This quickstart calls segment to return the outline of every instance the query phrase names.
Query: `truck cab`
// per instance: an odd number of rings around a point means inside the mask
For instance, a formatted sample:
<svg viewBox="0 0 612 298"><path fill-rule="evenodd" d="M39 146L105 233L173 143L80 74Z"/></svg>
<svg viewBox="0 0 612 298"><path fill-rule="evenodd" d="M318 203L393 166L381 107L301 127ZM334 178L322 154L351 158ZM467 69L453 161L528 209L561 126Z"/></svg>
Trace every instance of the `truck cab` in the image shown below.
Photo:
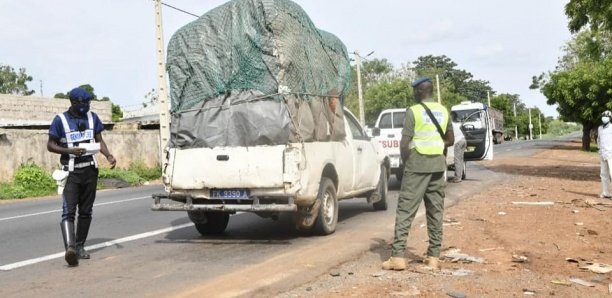
<svg viewBox="0 0 612 298"><path fill-rule="evenodd" d="M493 160L493 143L492 122L489 108L486 104L475 102L464 101L458 105L451 107L451 120L455 123L459 124L466 139L467 147L464 156L464 161L489 160Z"/></svg>
<svg viewBox="0 0 612 298"><path fill-rule="evenodd" d="M384 153L389 157L391 173L395 175L398 180L401 180L403 173L403 166L400 154L400 142L405 121L406 112L406 108L398 108L396 109L386 109L381 112L372 131L374 137L379 143Z"/></svg>

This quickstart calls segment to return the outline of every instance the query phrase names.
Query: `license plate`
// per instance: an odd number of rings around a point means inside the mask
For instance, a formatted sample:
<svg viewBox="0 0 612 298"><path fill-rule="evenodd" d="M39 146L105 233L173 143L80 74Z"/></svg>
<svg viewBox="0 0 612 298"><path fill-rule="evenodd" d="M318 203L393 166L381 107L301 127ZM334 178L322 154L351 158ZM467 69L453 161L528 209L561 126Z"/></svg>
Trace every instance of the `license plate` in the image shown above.
<svg viewBox="0 0 612 298"><path fill-rule="evenodd" d="M211 199L231 199L235 200L240 199L249 199L248 193L247 189L214 189L210 190L210 195Z"/></svg>
<svg viewBox="0 0 612 298"><path fill-rule="evenodd" d="M474 152L476 148L475 146L468 146L465 151L468 152Z"/></svg>

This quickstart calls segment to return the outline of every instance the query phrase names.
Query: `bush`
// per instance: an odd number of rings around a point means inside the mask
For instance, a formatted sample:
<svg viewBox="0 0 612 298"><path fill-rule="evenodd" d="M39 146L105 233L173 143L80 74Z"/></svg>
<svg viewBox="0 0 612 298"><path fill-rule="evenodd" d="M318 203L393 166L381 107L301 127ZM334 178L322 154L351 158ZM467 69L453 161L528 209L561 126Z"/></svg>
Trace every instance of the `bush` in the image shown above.
<svg viewBox="0 0 612 298"><path fill-rule="evenodd" d="M147 167L143 161L139 160L131 163L128 169L131 171L135 172L139 176L146 180L153 180L157 179L161 177L161 167L158 163L155 167L149 168Z"/></svg>
<svg viewBox="0 0 612 298"><path fill-rule="evenodd" d="M554 120L549 123L548 128L548 134L555 136L560 136L568 134L576 131L580 131L582 128L581 126L574 124L567 123L559 120Z"/></svg>
<svg viewBox="0 0 612 298"><path fill-rule="evenodd" d="M50 173L37 165L32 163L25 164L22 164L17 170L11 183L6 183L0 184L0 199L21 198L50 195L56 192L56 184Z"/></svg>
<svg viewBox="0 0 612 298"><path fill-rule="evenodd" d="M128 170L122 169L116 169L100 168L99 175L99 179L120 179L126 182L131 185L138 185L144 183L146 180L141 177L136 173Z"/></svg>

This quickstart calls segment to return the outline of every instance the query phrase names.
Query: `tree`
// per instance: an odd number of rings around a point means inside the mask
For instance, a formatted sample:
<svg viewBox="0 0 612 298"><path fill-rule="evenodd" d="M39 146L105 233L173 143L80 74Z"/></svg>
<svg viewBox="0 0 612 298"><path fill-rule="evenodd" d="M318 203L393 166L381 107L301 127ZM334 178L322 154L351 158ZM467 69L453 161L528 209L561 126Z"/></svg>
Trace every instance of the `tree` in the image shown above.
<svg viewBox="0 0 612 298"><path fill-rule="evenodd" d="M576 33L586 26L589 26L592 31L612 31L612 6L609 1L595 0L570 0L565 7L565 12L569 19L568 27L572 33Z"/></svg>
<svg viewBox="0 0 612 298"><path fill-rule="evenodd" d="M28 96L34 93L34 90L30 90L27 85L27 82L31 82L33 79L32 77L26 74L25 68L20 68L17 72L12 66L4 65L0 64L0 93L5 94L10 94Z"/></svg>
<svg viewBox="0 0 612 298"><path fill-rule="evenodd" d="M112 121L115 122L119 122L121 121L123 117L123 113L119 105L115 105L114 103L111 103L112 107Z"/></svg>
<svg viewBox="0 0 612 298"><path fill-rule="evenodd" d="M458 65L445 55L437 56L428 55L419 57L413 63L415 69L419 76L427 76L434 78L436 74L440 76L441 84L447 87L449 92L454 92L470 101L479 102L484 102L487 98L487 92L493 92L488 81L473 79L473 75L465 70L457 69Z"/></svg>
<svg viewBox="0 0 612 298"><path fill-rule="evenodd" d="M412 103L413 94L410 82L404 79L395 79L390 81L383 81L369 87L365 93L364 99L365 98L369 99L365 101L365 115L366 123L373 125L381 111L385 109L396 108L402 108L406 107Z"/></svg>
<svg viewBox="0 0 612 298"><path fill-rule="evenodd" d="M590 133L592 129L596 128L599 122L599 117L603 111L612 109L612 70L612 58L609 58L600 63L580 63L571 70L563 71L559 71L551 74L549 80L541 86L541 91L547 98L547 104L559 104L558 111L564 120L581 123L583 127L582 149L586 151L590 150Z"/></svg>
<svg viewBox="0 0 612 298"><path fill-rule="evenodd" d="M554 72L533 77L532 89L539 89L547 98L547 104L558 104L557 110L563 120L581 123L583 127L582 149L586 151L590 149L591 137L591 131L599 124L599 116L604 110L612 108L612 93L608 91L612 89L612 70L606 69L612 66L612 44L609 33L599 33L600 39L592 39L592 32L585 31L578 34L564 47L565 53Z"/></svg>

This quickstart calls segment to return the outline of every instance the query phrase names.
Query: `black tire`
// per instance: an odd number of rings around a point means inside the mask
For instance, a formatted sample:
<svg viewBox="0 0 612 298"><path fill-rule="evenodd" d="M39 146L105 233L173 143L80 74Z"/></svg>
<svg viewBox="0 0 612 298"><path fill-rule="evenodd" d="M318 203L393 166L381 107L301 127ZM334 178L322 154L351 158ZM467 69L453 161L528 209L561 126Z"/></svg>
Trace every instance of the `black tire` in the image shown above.
<svg viewBox="0 0 612 298"><path fill-rule="evenodd" d="M321 180L319 191L317 196L317 200L320 200L321 204L316 218L314 232L320 235L328 235L334 233L337 224L338 216L338 203L336 195L336 189L334 184L331 179L324 177Z"/></svg>
<svg viewBox="0 0 612 298"><path fill-rule="evenodd" d="M462 180L465 180L466 179L467 167L467 162L464 161L463 170L462 176Z"/></svg>
<svg viewBox="0 0 612 298"><path fill-rule="evenodd" d="M402 166L400 166L398 170L395 174L396 179L401 183L403 177L404 171L404 167Z"/></svg>
<svg viewBox="0 0 612 298"><path fill-rule="evenodd" d="M378 184L376 189L371 196L377 193L380 198L380 200L374 203L373 202L373 206L374 210L379 211L387 210L388 208L387 198L388 188L388 182L387 171L385 167L381 165L381 172Z"/></svg>
<svg viewBox="0 0 612 298"><path fill-rule="evenodd" d="M403 171L400 172L397 172L395 175L396 179L400 182L400 185L403 177Z"/></svg>
<svg viewBox="0 0 612 298"><path fill-rule="evenodd" d="M196 228L201 235L220 234L224 232L228 224L230 215L229 213L215 212L193 211L188 211L188 215L191 221L194 223Z"/></svg>

